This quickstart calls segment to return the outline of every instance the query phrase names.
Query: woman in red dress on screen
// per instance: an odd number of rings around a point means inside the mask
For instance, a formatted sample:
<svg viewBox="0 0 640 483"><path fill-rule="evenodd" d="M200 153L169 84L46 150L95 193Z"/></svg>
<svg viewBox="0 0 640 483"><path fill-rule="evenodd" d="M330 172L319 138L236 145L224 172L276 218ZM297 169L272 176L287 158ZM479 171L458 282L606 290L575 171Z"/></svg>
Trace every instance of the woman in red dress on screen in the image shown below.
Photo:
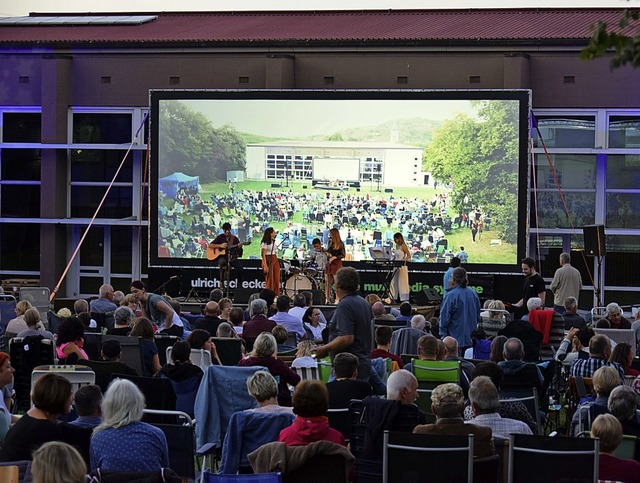
<svg viewBox="0 0 640 483"><path fill-rule="evenodd" d="M326 300L328 304L332 301L331 292L335 274L342 266L342 260L345 256L345 246L341 238L339 230L336 228L332 228L329 233L329 240L327 249L328 259L327 267L325 272L326 290Z"/></svg>
<svg viewBox="0 0 640 483"><path fill-rule="evenodd" d="M279 261L277 255L277 249L275 241L276 234L273 227L270 227L265 230L261 242L262 267L265 283L265 288L273 290L278 297L280 294L280 270Z"/></svg>

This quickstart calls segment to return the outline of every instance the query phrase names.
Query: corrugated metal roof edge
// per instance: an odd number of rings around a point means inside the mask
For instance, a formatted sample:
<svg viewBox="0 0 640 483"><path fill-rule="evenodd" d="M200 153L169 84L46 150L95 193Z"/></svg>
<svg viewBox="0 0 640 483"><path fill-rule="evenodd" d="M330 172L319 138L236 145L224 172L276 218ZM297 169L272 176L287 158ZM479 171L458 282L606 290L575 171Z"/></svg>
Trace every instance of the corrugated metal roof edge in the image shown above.
<svg viewBox="0 0 640 483"><path fill-rule="evenodd" d="M463 8L457 9L453 8L447 9L370 9L318 10L253 10L221 11L149 11L127 12L31 12L28 16L80 16L141 15L160 15L165 16L170 15L181 16L204 15L222 15L226 16L241 15L322 15L328 15L358 13L373 14L410 13L408 14L429 12L434 13L486 13L493 12L497 13L532 12L620 12L625 10L640 11L640 8L626 7L583 7L577 8L541 7L523 8L514 7L510 8Z"/></svg>

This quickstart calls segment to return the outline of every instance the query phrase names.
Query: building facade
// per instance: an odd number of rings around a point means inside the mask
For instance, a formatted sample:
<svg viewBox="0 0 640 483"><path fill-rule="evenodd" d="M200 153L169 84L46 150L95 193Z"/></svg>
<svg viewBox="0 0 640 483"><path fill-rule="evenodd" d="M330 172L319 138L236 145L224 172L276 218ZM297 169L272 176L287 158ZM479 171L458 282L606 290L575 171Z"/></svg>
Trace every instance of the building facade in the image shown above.
<svg viewBox="0 0 640 483"><path fill-rule="evenodd" d="M622 10L535 10L198 13L167 13L132 16L96 15L59 18L33 15L28 20L0 19L0 277L38 278L42 286L55 287L68 267L58 295L92 295L105 280L124 290L131 280L147 276L148 103L150 89L530 89L542 139L533 135L530 192L530 255L539 260L542 275L552 278L560 251L573 251L574 265L594 277L585 277L584 303L594 304L590 287L600 284L606 300L630 305L638 300L640 249L640 74L629 67L611 71L607 58L584 63L577 56L590 37L590 25L601 19L615 24ZM601 265L575 251L583 246L582 225L605 224L607 254ZM276 179L285 172L264 146L257 158ZM375 180L382 155L371 153L360 176ZM301 169L291 175L305 177L307 153L299 154ZM412 183L425 183L423 172Z"/></svg>

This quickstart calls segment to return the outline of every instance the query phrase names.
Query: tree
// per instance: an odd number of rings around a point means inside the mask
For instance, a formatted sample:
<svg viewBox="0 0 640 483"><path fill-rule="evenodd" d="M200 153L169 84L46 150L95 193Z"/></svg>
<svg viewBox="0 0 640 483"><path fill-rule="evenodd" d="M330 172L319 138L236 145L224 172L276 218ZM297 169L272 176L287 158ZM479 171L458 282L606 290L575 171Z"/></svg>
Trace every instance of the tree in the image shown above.
<svg viewBox="0 0 640 483"><path fill-rule="evenodd" d="M432 143L426 147L423 155L424 169L430 171L437 180L454 185L451 200L452 207L459 212L469 210L471 206L464 203L467 197L470 204L479 205L485 213L490 214L493 220L492 224L498 231L502 239L510 243L517 242L518 141L518 103L513 101L474 101L473 105L477 109L478 119L465 115L460 115L444 123L434 136Z"/></svg>
<svg viewBox="0 0 640 483"><path fill-rule="evenodd" d="M581 60L590 60L605 55L608 50L615 49L615 54L610 62L610 66L612 70L628 64L636 67L640 67L640 29L636 29L635 35L626 34L633 31L633 27L637 27L637 23L640 18L640 11L625 10L618 24L619 29L614 31L608 27L607 23L601 21L595 26L593 34L587 47L581 51L580 56Z"/></svg>
<svg viewBox="0 0 640 483"><path fill-rule="evenodd" d="M226 125L217 129L213 127L209 119L202 114L193 111L183 104L176 101L167 101L160 104L159 141L160 177L165 176L177 171L194 176L199 176L202 183L226 179L226 172L230 170L244 170L246 166L246 145L239 134L232 126Z"/></svg>

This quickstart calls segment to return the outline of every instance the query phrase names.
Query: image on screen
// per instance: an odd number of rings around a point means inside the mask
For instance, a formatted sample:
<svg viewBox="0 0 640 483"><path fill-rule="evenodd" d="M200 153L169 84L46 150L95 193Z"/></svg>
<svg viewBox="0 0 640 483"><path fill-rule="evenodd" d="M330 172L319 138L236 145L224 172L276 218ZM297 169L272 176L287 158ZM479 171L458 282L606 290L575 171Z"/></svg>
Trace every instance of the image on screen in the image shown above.
<svg viewBox="0 0 640 483"><path fill-rule="evenodd" d="M526 251L526 184L528 160L529 91L151 91L151 165L150 266L206 266L212 258L208 245L221 231L222 224L228 222L243 244L242 259L259 259L261 234L271 225L276 231L280 258L305 259L316 237L327 247L329 229L337 227L346 246L346 261L371 261L371 247L392 247L394 233L402 233L412 255L411 262L444 264L464 250L468 263L511 272Z"/></svg>

